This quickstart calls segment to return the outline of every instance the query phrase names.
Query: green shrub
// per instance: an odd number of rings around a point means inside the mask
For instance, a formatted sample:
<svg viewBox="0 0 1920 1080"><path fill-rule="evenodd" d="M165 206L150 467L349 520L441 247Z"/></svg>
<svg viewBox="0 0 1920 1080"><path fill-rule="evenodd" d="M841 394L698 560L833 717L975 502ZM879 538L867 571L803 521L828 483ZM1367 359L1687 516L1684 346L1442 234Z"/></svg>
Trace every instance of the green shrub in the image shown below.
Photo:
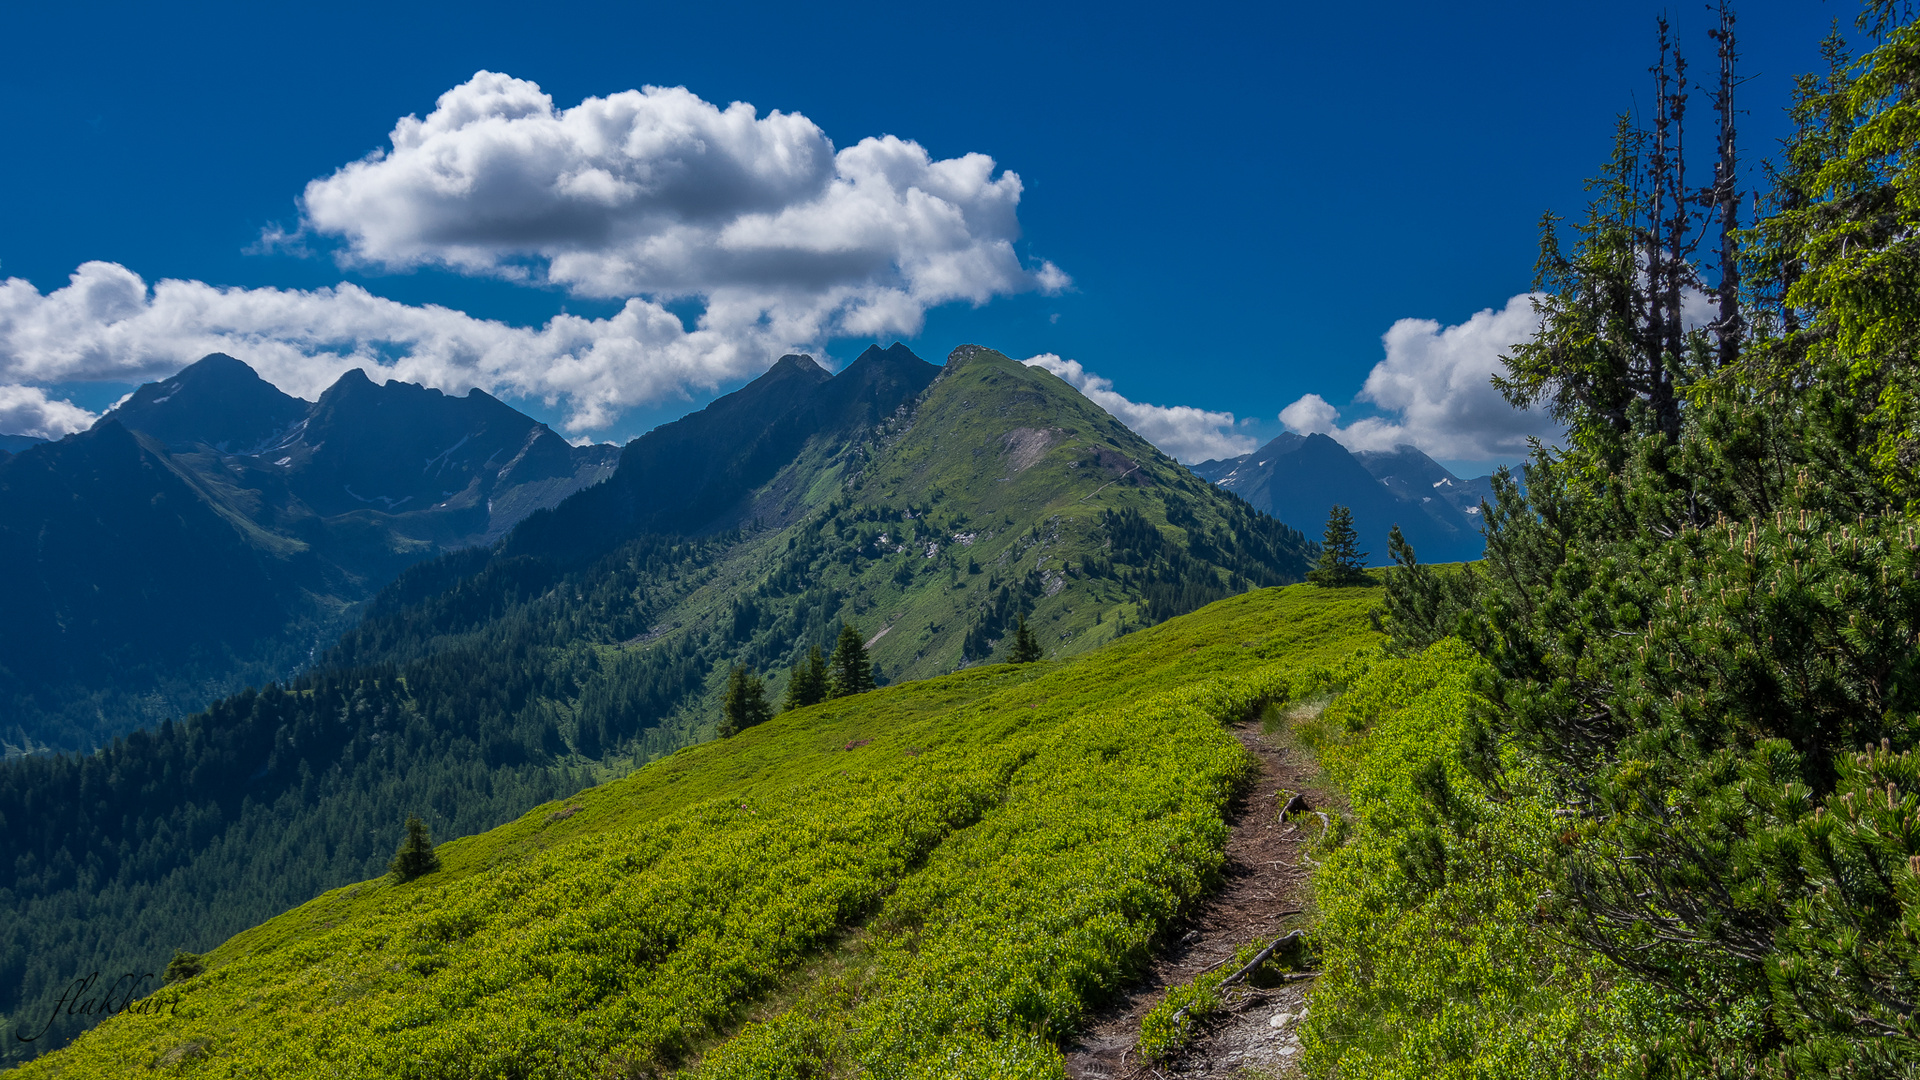
<svg viewBox="0 0 1920 1080"><path fill-rule="evenodd" d="M1506 789L1496 799L1464 770L1456 753L1469 711L1477 658L1448 639L1411 658L1378 660L1307 730L1312 746L1353 807L1318 848L1313 884L1322 919L1316 930L1321 972L1304 1032L1304 1067L1309 1075L1432 1080L1437 1077L1586 1077L1631 1075L1643 1040L1661 1030L1662 1004L1594 955L1571 947L1553 933L1537 905L1549 885L1538 866L1563 831L1521 764L1510 762Z"/></svg>
<svg viewBox="0 0 1920 1080"><path fill-rule="evenodd" d="M165 983L169 984L193 978L205 971L205 957L182 950L176 950L164 971L163 979Z"/></svg>

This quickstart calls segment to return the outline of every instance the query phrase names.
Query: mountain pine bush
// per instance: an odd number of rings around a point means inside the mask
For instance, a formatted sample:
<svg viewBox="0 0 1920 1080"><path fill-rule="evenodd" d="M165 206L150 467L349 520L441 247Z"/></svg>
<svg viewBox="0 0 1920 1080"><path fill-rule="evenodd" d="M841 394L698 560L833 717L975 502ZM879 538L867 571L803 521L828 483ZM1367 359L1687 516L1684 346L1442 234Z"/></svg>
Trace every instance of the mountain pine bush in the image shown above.
<svg viewBox="0 0 1920 1080"><path fill-rule="evenodd" d="M1567 449L1537 451L1519 482L1498 476L1484 564L1463 573L1437 573L1396 543L1386 619L1403 651L1454 635L1481 658L1456 750L1460 770L1490 799L1540 799L1553 831L1515 849L1515 871L1539 881L1533 916L1655 1009L1623 1076L1901 1077L1920 1067L1910 929L1920 891L1920 835L1909 791L1920 717L1920 436L1912 403L1920 389L1920 291L1910 287L1920 203L1913 196L1912 134L1920 109L1920 33L1904 8L1876 2L1862 18L1880 42L1856 63L1837 38L1827 42L1828 72L1799 80L1789 137L1761 222L1743 232L1730 211L1713 218L1723 255L1715 282L1693 257L1695 217L1670 215L1678 183L1670 107L1651 133L1622 125L1596 201L1567 251L1549 227L1541 248L1541 334L1515 350L1500 384L1516 404L1542 404L1569 425ZM1722 9L1721 144L1731 156L1732 18ZM1681 317L1681 293L1703 290L1721 314L1703 327ZM1739 210L1729 181L1696 196L1715 211ZM1410 856L1401 873L1415 881L1439 860ZM1684 87L1671 80L1658 89L1669 107Z"/></svg>

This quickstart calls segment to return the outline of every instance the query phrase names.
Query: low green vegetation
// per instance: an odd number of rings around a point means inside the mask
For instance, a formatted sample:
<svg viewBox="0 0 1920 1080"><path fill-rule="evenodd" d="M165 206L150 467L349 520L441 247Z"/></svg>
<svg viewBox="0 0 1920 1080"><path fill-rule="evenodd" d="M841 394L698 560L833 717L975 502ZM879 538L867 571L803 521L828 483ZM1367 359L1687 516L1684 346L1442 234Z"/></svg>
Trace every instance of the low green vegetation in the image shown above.
<svg viewBox="0 0 1920 1080"><path fill-rule="evenodd" d="M1059 1042L1146 960L1159 933L1212 885L1222 860L1228 800L1248 776L1252 762L1222 725L1288 697L1292 681L1337 663L1375 639L1365 617L1379 590L1301 587L1255 591L1133 635L1076 660L972 667L952 675L825 701L679 753L489 832L439 846L440 869L403 884L388 877L337 890L231 939L205 956L205 971L181 982L177 1015L121 1014L24 1067L24 1076L113 1076L154 1064L191 1076L597 1076L682 1068L700 1076L1060 1076Z"/></svg>
<svg viewBox="0 0 1920 1080"><path fill-rule="evenodd" d="M1543 920L1539 902L1550 886L1539 859L1565 829L1537 776L1516 767L1500 790L1489 791L1463 769L1455 751L1469 715L1479 660L1457 642L1445 641L1415 656L1349 664L1335 679L1345 690L1295 732L1351 803L1318 850L1313 883L1320 919L1313 932L1319 969L1304 1040L1308 1075L1382 1078L1479 1077L1595 1077L1619 1074L1642 1040L1668 1026L1659 995L1631 985L1611 963L1575 947Z"/></svg>

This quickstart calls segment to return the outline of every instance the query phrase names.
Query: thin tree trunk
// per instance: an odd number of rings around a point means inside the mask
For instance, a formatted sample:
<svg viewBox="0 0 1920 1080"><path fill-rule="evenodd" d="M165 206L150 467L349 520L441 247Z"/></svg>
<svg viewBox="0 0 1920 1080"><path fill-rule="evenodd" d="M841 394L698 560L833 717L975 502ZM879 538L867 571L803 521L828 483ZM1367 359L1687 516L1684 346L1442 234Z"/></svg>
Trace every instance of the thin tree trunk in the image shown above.
<svg viewBox="0 0 1920 1080"><path fill-rule="evenodd" d="M1744 337L1740 300L1741 279L1736 231L1739 227L1738 164L1734 99L1737 56L1734 28L1735 16L1727 0L1718 0L1718 27L1713 33L1719 59L1719 79L1714 105L1718 122L1719 152L1712 200L1719 212L1720 270L1717 329L1719 366L1725 368L1737 361Z"/></svg>

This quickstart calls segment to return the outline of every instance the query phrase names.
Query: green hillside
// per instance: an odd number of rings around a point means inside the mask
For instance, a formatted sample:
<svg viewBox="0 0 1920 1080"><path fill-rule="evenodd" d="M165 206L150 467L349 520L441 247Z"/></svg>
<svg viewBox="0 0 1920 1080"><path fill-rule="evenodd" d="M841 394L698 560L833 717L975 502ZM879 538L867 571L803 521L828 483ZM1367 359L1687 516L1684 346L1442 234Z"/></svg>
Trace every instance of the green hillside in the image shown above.
<svg viewBox="0 0 1920 1080"><path fill-rule="evenodd" d="M1054 376L981 348L962 348L939 369L898 348L871 351L835 377L795 356L744 389L628 445L615 477L531 518L497 547L452 554L406 571L318 669L288 684L239 695L86 756L30 758L0 766L0 820L37 822L33 830L0 830L0 862L13 903L0 909L0 1007L12 1031L34 1031L75 970L161 966L177 947L196 951L331 888L378 873L391 853L395 824L417 812L440 838L472 835L513 819L534 805L714 736L721 688L736 662L768 675L778 701L790 666L850 622L871 648L883 684L948 673L1002 657L1016 620L1025 617L1052 657L1070 657L1248 588L1297 581L1308 565L1300 533L1193 477ZM4 1054L16 1060L65 1041L85 1025L74 1015L34 1044L8 1040Z"/></svg>
<svg viewBox="0 0 1920 1080"><path fill-rule="evenodd" d="M807 1076L850 1071L902 1076L1059 1076L1056 1042L1142 960L1166 921L1206 890L1220 864L1226 804L1250 764L1222 722L1257 710L1374 639L1365 616L1378 591L1301 587L1252 591L1066 661L983 666L783 714L734 738L689 748L629 776L537 808L505 827L440 846L444 869L406 885L383 878L335 890L213 949L205 972L162 993L180 998L166 1013L113 1016L66 1049L25 1065L22 1076L119 1076L152 1066L182 1076L608 1076L687 1068L702 1076Z"/></svg>
<svg viewBox="0 0 1920 1080"><path fill-rule="evenodd" d="M706 548L687 557L693 573L673 573L641 597L645 619L633 620L634 585L608 591L623 549L546 587L528 588L522 577L539 550L521 542L472 580L392 614L377 615L345 639L333 658L338 667L363 667L497 641L503 628L524 621L569 627L567 665L579 665L581 648L699 654L712 692L735 661L778 677L813 645L828 646L841 619L852 623L867 637L882 681L922 678L999 656L1016 618L1027 616L1053 657L1074 655L1136 629L1250 588L1301 580L1308 564L1304 537L1189 473L1052 374L973 345L956 349L926 394L850 437L816 437L771 479L705 527ZM712 733L714 693L691 694L646 738L649 751L674 748ZM551 701L576 750L588 694ZM591 755L632 735L589 715ZM632 656L598 652L595 659L632 666Z"/></svg>
<svg viewBox="0 0 1920 1080"><path fill-rule="evenodd" d="M1 866L14 866L0 974L15 1035L121 1005L96 989L55 997L90 949L122 962L207 935L208 966L24 1067L27 1077L1061 1077L1061 1044L1091 1020L1164 1076L1238 1037L1317 1077L1902 1080L1920 1072L1920 261L1920 28L1904 5L1872 3L1859 27L1879 43L1857 60L1837 35L1823 43L1828 71L1796 81L1791 132L1749 231L1733 178L1672 206L1686 170L1666 138L1692 87L1663 43L1651 132L1624 116L1583 221L1542 230L1536 336L1505 355L1499 390L1566 423L1566 443L1493 480L1483 562L1435 569L1395 537L1381 589L1259 588L1303 569L1299 534L1190 479L1059 382L985 350L961 349L939 379L901 346L831 376L796 363L625 450L620 473L489 550L433 562L405 575L323 671L85 757L30 760L0 771ZM846 619L894 685L789 713L713 742L713 698L726 665L780 673ZM1274 943L1272 917L1213 923L1205 957L1155 950L1220 880L1298 898L1304 937L1283 998L1225 965ZM1229 812L1255 768L1227 723L1257 716L1321 802L1284 820ZM417 807L444 837L444 867L408 884L371 878ZM1718 149L1732 154L1735 74L1731 10L1718 8ZM1010 619L1040 627L1046 660L1002 666ZM1100 1010L1156 954L1155 993ZM753 435L717 458L703 430ZM1225 861L1298 843L1300 858ZM1698 323L1697 295L1718 300L1719 318Z"/></svg>

